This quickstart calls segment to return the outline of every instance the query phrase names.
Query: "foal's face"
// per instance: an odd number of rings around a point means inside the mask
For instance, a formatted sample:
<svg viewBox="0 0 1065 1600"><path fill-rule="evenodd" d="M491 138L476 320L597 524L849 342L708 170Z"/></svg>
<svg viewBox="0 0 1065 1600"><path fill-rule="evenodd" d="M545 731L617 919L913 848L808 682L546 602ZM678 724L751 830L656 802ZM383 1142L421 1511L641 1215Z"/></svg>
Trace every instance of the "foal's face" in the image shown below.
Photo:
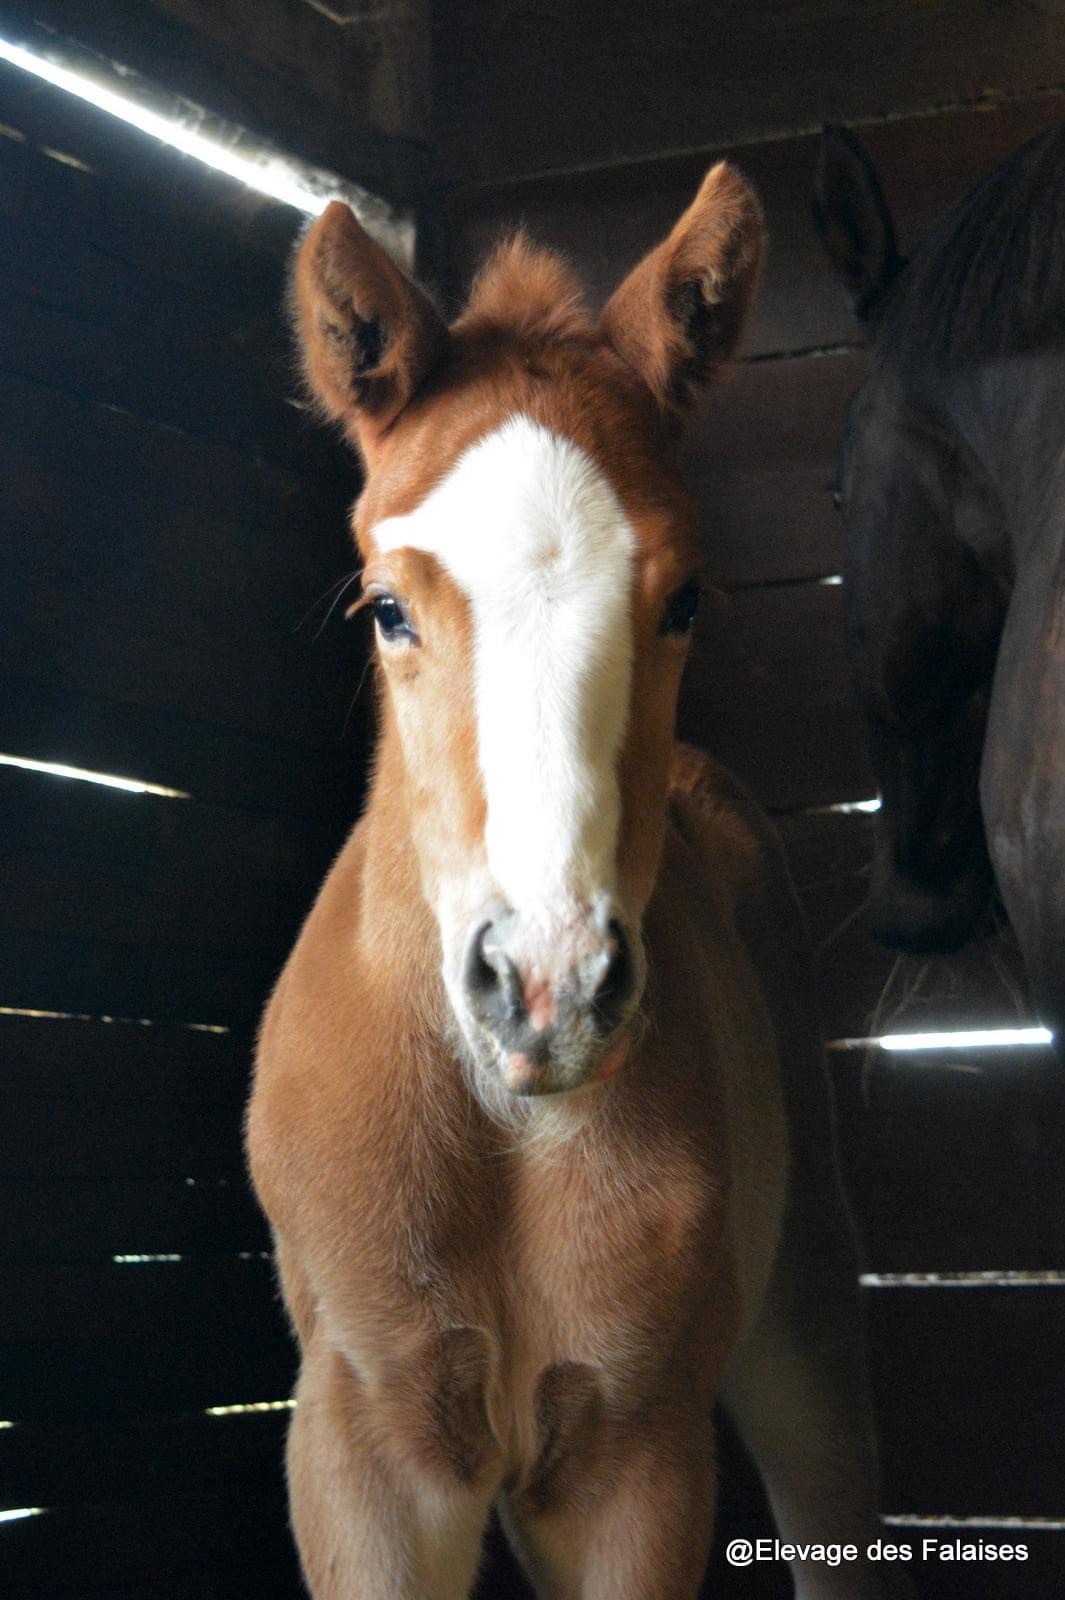
<svg viewBox="0 0 1065 1600"><path fill-rule="evenodd" d="M561 264L518 243L499 254L451 331L342 213L327 212L303 246L296 286L309 375L326 406L349 422L368 464L367 486L354 518L386 691L386 732L402 749L406 815L425 894L439 925L444 983L459 1030L483 1081L517 1095L553 1093L612 1077L622 1066L645 974L639 928L658 870L677 691L698 596L698 559L688 507L673 464L675 414L735 342L757 260L760 225L754 202L735 174L718 167L670 238L625 282L596 326L577 308L573 285Z"/></svg>
<svg viewBox="0 0 1065 1600"><path fill-rule="evenodd" d="M654 882L664 821L666 778L679 681L698 598L698 559L686 503L672 472L645 445L640 424L659 434L644 407L611 395L607 409L614 435L628 436L633 448L623 472L614 472L583 428L551 415L554 383L548 377L528 397L539 415L516 409L458 450L410 509L395 509L388 457L407 462L421 424L417 415L396 432L358 518L365 590L374 611L378 653L406 763L409 813L425 891L439 921L446 988L468 1045L516 1093L542 1092L609 1075L623 1063L626 1031L644 981L639 924ZM425 406L425 428L446 430L448 405ZM620 393L634 388L617 363Z"/></svg>

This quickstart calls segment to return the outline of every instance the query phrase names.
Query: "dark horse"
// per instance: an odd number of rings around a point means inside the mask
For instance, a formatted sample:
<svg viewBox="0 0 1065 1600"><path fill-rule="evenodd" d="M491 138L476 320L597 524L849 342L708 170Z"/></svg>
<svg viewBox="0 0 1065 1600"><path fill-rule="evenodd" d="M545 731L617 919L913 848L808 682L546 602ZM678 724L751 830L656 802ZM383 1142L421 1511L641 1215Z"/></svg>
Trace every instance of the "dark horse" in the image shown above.
<svg viewBox="0 0 1065 1600"><path fill-rule="evenodd" d="M885 942L910 952L954 950L975 930L997 888L1021 946L1039 1015L1061 1042L1065 1003L1065 129L1048 132L1026 144L956 207L908 263L899 256L890 216L863 145L846 130L828 129L822 141L814 208L822 238L870 337L871 373L848 409L835 489L846 529L845 612L848 653L882 795L870 906L874 929Z"/></svg>

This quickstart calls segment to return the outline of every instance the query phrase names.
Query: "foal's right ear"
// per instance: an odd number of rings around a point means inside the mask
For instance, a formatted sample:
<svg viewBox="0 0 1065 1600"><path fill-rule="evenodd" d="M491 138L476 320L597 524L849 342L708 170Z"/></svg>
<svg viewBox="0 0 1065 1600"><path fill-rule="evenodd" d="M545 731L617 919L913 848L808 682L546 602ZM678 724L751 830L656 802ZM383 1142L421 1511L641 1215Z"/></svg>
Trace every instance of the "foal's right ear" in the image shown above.
<svg viewBox="0 0 1065 1600"><path fill-rule="evenodd" d="M446 326L429 300L365 231L346 204L336 200L328 205L306 234L296 258L291 297L294 321L306 379L316 400L326 414L340 422L365 455L440 361L448 338Z"/></svg>
<svg viewBox="0 0 1065 1600"><path fill-rule="evenodd" d="M849 294L857 318L864 322L874 321L884 294L906 263L897 251L893 222L874 169L862 141L848 129L831 125L823 130L814 185L813 210L815 224L837 274Z"/></svg>

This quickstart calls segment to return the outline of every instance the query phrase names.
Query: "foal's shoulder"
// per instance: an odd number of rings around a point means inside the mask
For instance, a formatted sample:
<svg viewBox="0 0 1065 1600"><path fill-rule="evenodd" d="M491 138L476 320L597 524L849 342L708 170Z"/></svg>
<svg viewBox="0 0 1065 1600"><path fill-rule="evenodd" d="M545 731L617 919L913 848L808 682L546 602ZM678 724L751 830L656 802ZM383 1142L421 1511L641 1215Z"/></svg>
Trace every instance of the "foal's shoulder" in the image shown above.
<svg viewBox="0 0 1065 1600"><path fill-rule="evenodd" d="M787 867L782 842L775 827L740 782L712 759L686 745L675 745L670 774L669 807L672 825L700 866L707 885L727 902L733 927L754 962L779 1045L786 1079L796 1097L792 1111L806 1127L812 1117L822 1117L823 1072L820 1031L814 998L816 986L806 924Z"/></svg>

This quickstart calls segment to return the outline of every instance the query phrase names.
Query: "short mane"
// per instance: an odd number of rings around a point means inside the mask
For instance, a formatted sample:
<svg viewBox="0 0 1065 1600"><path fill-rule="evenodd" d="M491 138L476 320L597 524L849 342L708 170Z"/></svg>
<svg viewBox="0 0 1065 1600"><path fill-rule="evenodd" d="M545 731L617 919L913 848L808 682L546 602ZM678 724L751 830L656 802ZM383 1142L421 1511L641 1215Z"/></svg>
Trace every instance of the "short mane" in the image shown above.
<svg viewBox="0 0 1065 1600"><path fill-rule="evenodd" d="M545 341L588 334L591 324L580 281L573 268L560 255L535 245L520 231L500 243L482 267L475 280L459 325L466 331L488 328L502 328L522 337Z"/></svg>
<svg viewBox="0 0 1065 1600"><path fill-rule="evenodd" d="M1065 125L1028 142L953 209L915 255L891 291L877 326L875 345L877 355L916 375L937 373L988 356L1015 355L1065 338Z"/></svg>

